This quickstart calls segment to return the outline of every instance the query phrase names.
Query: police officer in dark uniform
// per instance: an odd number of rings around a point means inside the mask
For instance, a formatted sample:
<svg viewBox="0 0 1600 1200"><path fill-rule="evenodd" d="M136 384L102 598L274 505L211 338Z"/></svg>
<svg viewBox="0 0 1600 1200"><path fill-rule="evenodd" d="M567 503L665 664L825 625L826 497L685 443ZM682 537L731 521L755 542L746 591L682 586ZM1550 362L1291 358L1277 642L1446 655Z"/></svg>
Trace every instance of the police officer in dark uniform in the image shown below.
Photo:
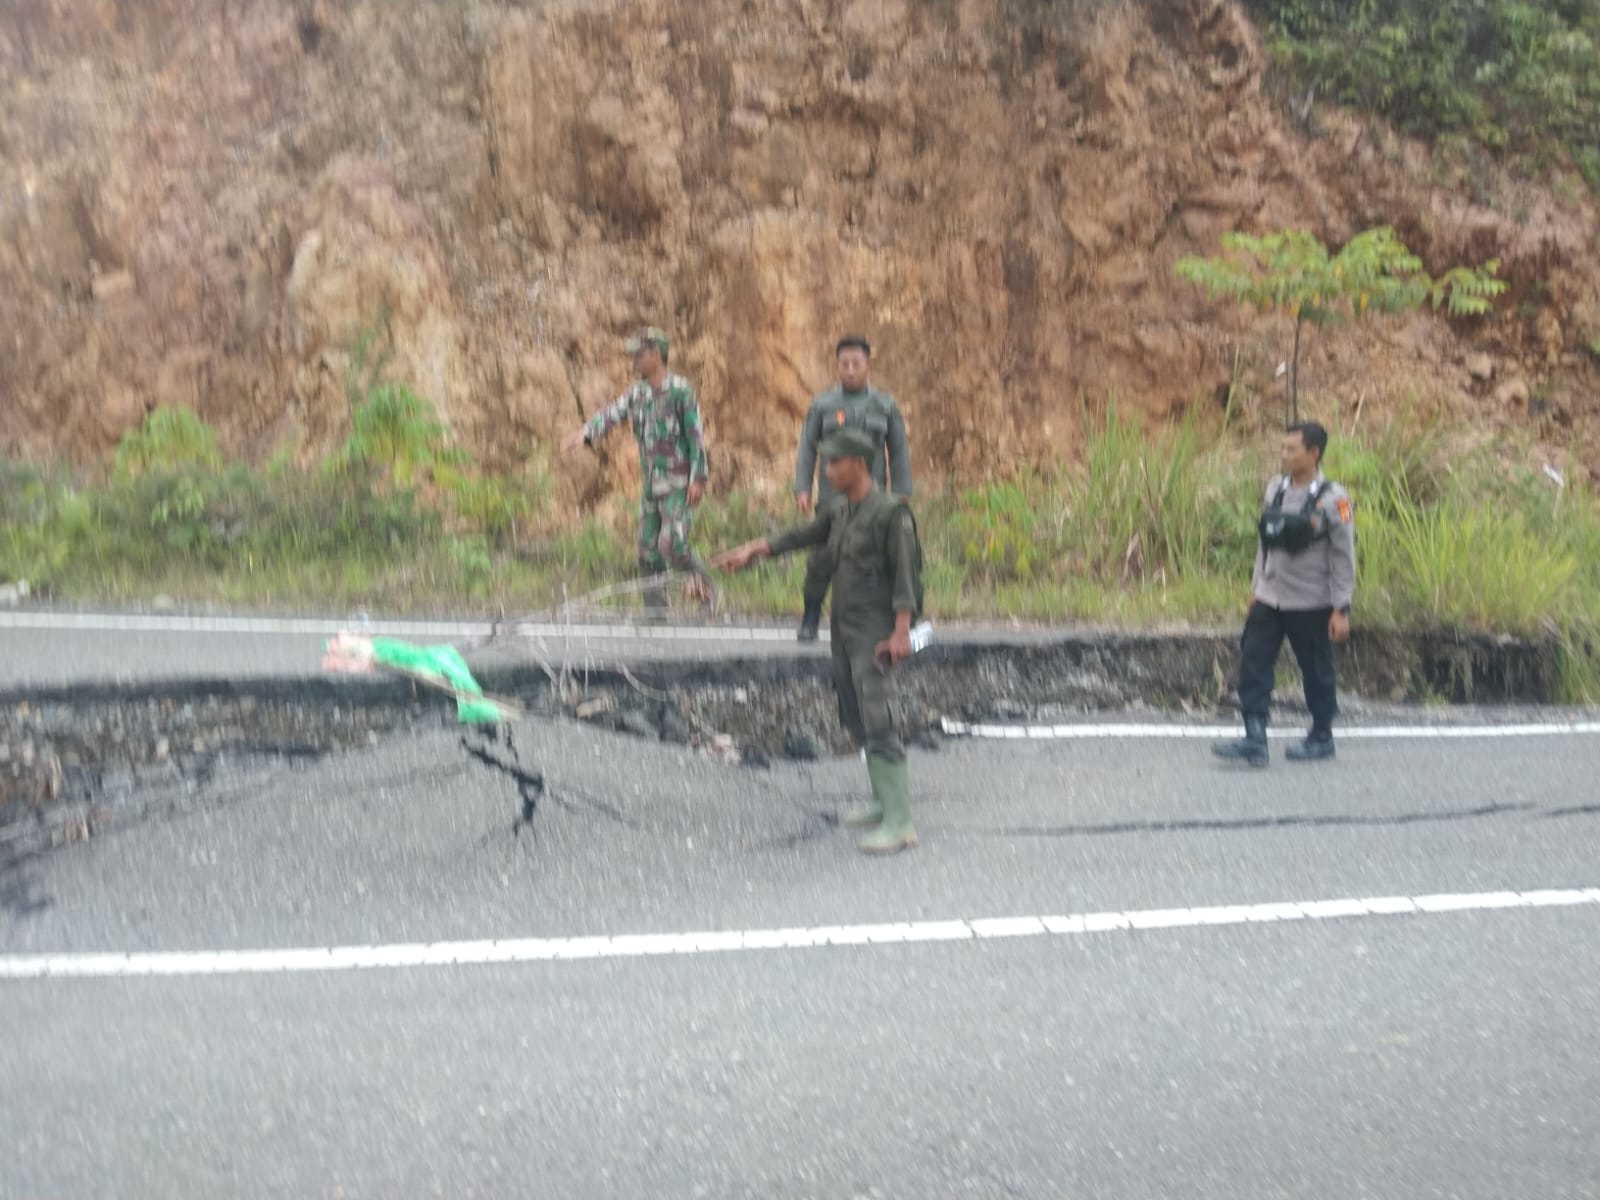
<svg viewBox="0 0 1600 1200"><path fill-rule="evenodd" d="M814 492L822 440L843 428L865 433L871 447L869 462L872 478L880 490L892 488L892 495L908 499L913 492L906 425L893 397L869 384L871 349L866 339L852 334L841 339L836 346L837 385L815 397L804 421L797 456L795 491L797 506L803 515L820 512L835 493L824 470ZM800 641L817 640L822 606L832 578L832 560L823 546L809 554L803 591L804 613L797 635ZM886 453L889 471L885 475ZM820 455L825 466L826 452Z"/></svg>
<svg viewBox="0 0 1600 1200"><path fill-rule="evenodd" d="M1317 761L1334 757L1332 728L1337 709L1333 643L1347 641L1355 578L1353 507L1348 492L1322 475L1321 464L1328 440L1326 429L1312 421L1292 425L1285 434L1281 457L1282 472L1267 488L1253 576L1251 604L1242 639L1238 699L1245 726L1245 738L1212 747L1217 756L1265 768L1269 760L1266 731L1276 665L1283 641L1288 639L1303 676L1305 700L1313 721L1308 736L1286 752L1291 761Z"/></svg>

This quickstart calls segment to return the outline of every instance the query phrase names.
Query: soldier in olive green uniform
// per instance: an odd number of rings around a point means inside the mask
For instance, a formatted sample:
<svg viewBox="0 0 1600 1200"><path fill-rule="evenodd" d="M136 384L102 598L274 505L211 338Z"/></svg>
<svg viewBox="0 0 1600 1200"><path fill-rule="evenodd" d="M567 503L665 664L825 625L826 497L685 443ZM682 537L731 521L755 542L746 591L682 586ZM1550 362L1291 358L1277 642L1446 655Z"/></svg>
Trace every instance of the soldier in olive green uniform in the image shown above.
<svg viewBox="0 0 1600 1200"><path fill-rule="evenodd" d="M867 853L889 854L917 845L909 807L909 778L905 749L897 728L899 705L895 667L911 653L910 628L921 613L921 554L914 518L904 499L887 495L876 487L868 465L873 454L882 452L867 434L848 428L832 433L823 444L825 470L836 493L811 522L771 539L752 541L715 559L716 565L736 570L759 558L811 547L824 548L835 592L831 620L833 679L843 726L866 751L873 801L844 818L850 828L872 828L860 846Z"/></svg>
<svg viewBox="0 0 1600 1200"><path fill-rule="evenodd" d="M913 492L906 425L892 395L870 386L870 347L864 339L853 335L842 338L835 349L839 384L815 397L803 424L797 457L795 490L797 505L802 513L820 512L834 494L825 473L812 501L819 447L824 438L842 427L865 433L871 446L869 461L872 478L880 489L892 487L894 495L909 498ZM817 638L822 605L831 581L832 561L824 546L809 555L803 592L804 614L798 633L799 641L809 641ZM886 453L889 470L885 473Z"/></svg>
<svg viewBox="0 0 1600 1200"><path fill-rule="evenodd" d="M638 561L641 574L649 579L671 568L705 578L705 568L693 552L689 539L693 508L703 497L708 478L708 465L696 392L686 379L667 370L669 342L665 331L651 326L627 341L625 349L633 356L636 382L619 398L562 443L569 453L594 442L627 420L638 442L642 493ZM659 617L666 609L666 595L657 587L645 592L645 606L650 615Z"/></svg>

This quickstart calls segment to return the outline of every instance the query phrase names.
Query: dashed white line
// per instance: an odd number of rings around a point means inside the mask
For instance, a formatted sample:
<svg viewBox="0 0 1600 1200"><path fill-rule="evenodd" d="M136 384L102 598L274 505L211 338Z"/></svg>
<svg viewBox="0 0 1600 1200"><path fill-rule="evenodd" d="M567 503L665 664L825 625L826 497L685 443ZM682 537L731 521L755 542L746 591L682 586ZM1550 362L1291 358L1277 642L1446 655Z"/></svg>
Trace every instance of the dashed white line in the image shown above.
<svg viewBox="0 0 1600 1200"><path fill-rule="evenodd" d="M700 932L274 949L141 953L74 953L0 956L0 979L100 978L318 972L390 968L550 962L953 941L1086 936L1098 934L1290 922L1346 920L1386 916L1416 916L1570 906L1600 906L1600 888L1332 899L1271 903L901 923Z"/></svg>

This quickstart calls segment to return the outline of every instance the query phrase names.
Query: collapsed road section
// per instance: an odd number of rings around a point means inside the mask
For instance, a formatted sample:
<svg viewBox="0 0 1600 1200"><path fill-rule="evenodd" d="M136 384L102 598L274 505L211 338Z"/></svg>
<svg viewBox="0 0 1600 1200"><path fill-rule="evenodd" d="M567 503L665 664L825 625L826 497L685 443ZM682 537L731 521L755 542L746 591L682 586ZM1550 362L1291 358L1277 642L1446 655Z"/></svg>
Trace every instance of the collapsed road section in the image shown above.
<svg viewBox="0 0 1600 1200"><path fill-rule="evenodd" d="M224 802L227 781L254 766L305 763L339 752L373 747L421 728L455 724L455 714L438 694L400 677L304 678L73 686L0 692L0 852L15 855L82 840L131 820ZM849 750L837 724L826 655L755 656L715 661L618 662L575 670L515 656L514 638L492 663L474 669L488 691L512 698L535 719L586 721L623 734L682 744L727 762L759 767L775 759L813 759ZM909 735L929 745L943 721L1066 719L1088 712L1207 711L1227 702L1235 652L1231 636L1199 633L1178 635L1091 635L950 641L918 655L905 676L903 719ZM1352 693L1390 703L1429 699L1482 703L1539 703L1555 696L1561 671L1558 647L1505 640L1365 634L1349 647L1340 670ZM509 778L515 792L512 829L533 821L544 786L539 764L522 761L513 743L490 727L463 733L463 757Z"/></svg>

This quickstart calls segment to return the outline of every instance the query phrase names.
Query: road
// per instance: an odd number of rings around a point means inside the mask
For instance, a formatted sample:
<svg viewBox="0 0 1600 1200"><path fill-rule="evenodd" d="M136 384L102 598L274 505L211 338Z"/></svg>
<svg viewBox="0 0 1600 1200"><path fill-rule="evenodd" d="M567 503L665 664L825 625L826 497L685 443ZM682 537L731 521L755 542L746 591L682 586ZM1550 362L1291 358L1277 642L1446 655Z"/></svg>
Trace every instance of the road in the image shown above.
<svg viewBox="0 0 1600 1200"><path fill-rule="evenodd" d="M315 670L328 638L345 629L416 641L448 641L463 647L474 664L530 663L540 654L550 659L607 661L647 654L652 660L825 652L825 648L796 646L791 629L726 625L567 624L528 620L507 627L515 636L496 638L493 624L478 620L406 620L363 622L357 617L250 617L0 611L0 692L23 687L53 687L94 682L118 683L211 677L294 678ZM985 640L1006 636L986 633Z"/></svg>
<svg viewBox="0 0 1600 1200"><path fill-rule="evenodd" d="M856 761L742 770L580 726L530 724L513 731L523 762L543 769L549 787L529 827L512 836L517 790L441 730L308 766L276 766L216 782L212 803L30 861L0 898L0 1197L731 1196L770 1197L1600 1197L1600 810L1600 736L1348 740L1327 769L1238 772L1210 762L1202 744L1164 735L1014 742L952 740L912 758L921 849L888 861L863 860L834 819L863 783Z"/></svg>

